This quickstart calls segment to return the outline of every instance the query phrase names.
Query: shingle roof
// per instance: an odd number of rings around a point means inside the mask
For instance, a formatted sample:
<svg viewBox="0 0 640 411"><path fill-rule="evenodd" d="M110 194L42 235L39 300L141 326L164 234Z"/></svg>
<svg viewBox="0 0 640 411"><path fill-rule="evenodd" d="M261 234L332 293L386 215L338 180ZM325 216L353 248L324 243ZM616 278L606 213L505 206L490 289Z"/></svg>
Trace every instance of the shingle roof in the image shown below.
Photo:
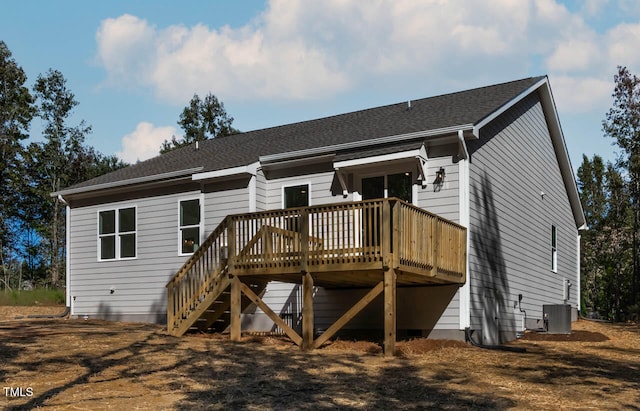
<svg viewBox="0 0 640 411"><path fill-rule="evenodd" d="M158 175L202 166L202 172L219 170L252 164L262 156L362 141L385 137L462 125L475 125L545 77L533 77L515 81L412 101L410 110L405 102L312 120L242 133L237 135L200 142L198 151L191 145L67 188L75 189Z"/></svg>

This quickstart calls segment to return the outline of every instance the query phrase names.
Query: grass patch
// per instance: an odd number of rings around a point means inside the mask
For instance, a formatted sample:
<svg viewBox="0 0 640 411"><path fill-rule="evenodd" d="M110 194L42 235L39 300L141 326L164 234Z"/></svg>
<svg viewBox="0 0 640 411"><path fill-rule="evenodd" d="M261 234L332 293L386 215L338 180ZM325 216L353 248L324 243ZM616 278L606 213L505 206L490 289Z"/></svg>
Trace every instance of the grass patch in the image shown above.
<svg viewBox="0 0 640 411"><path fill-rule="evenodd" d="M63 289L53 289L39 288L34 290L24 291L15 290L11 291L5 290L0 292L0 305L5 306L23 306L46 305L63 305L65 302L65 293Z"/></svg>

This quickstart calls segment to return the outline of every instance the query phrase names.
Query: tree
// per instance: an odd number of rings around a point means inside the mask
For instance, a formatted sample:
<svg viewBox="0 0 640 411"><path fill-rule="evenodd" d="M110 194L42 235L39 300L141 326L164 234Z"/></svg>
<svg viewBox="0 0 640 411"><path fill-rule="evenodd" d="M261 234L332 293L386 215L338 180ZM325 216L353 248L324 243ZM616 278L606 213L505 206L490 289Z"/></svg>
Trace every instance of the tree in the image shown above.
<svg viewBox="0 0 640 411"><path fill-rule="evenodd" d="M600 293L600 280L603 276L603 271L601 250L597 243L602 239L598 236L603 224L608 204L607 199L605 169L602 158L595 154L591 160L583 154L583 161L577 172L578 180L578 187L581 201L590 230L583 233L581 237L581 289L583 307L595 311L599 310L601 304Z"/></svg>
<svg viewBox="0 0 640 411"><path fill-rule="evenodd" d="M30 121L34 115L33 98L25 84L27 78L22 68L18 66L6 44L0 40L0 156L3 160L0 164L0 232L0 263L5 279L7 275L7 255L11 255L18 236L15 231L16 224L15 220L19 211L19 195L22 183L21 174L22 140L26 139Z"/></svg>
<svg viewBox="0 0 640 411"><path fill-rule="evenodd" d="M622 150L617 163L626 171L628 191L632 210L632 269L633 273L631 286L632 304L637 306L639 302L640 286L640 78L630 73L627 68L618 66L618 72L614 77L615 87L613 95L614 102L603 123L603 130L606 136L615 139L616 143Z"/></svg>
<svg viewBox="0 0 640 411"><path fill-rule="evenodd" d="M180 140L174 136L169 140L164 140L159 153L163 154L170 151L196 142L219 137L223 137L240 132L232 127L233 117L228 116L225 110L224 105L215 95L209 93L203 101L196 93L191 100L189 105L185 107L179 118L178 123L185 132L184 136Z"/></svg>
<svg viewBox="0 0 640 411"><path fill-rule="evenodd" d="M38 115L45 123L43 134L46 141L40 144L33 143L29 147L30 196L31 200L28 207L36 218L31 222L37 232L45 239L51 283L55 288L58 284L63 263L65 231L63 202L58 198L51 198L50 194L84 179L80 167L87 167L84 149L85 136L92 130L82 120L79 125L71 127L67 124L68 119L77 103L73 93L67 88L66 80L60 71L50 69L45 76L39 75L33 88L37 100Z"/></svg>

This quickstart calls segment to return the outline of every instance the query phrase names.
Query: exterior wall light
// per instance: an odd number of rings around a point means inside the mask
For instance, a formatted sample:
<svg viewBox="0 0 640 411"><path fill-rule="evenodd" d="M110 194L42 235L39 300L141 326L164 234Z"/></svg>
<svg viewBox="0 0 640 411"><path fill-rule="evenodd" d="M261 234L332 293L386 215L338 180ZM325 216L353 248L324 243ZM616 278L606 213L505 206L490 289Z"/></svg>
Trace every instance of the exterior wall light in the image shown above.
<svg viewBox="0 0 640 411"><path fill-rule="evenodd" d="M436 178L434 181L434 185L439 185L443 184L445 176L445 171L443 167L441 167L436 173Z"/></svg>

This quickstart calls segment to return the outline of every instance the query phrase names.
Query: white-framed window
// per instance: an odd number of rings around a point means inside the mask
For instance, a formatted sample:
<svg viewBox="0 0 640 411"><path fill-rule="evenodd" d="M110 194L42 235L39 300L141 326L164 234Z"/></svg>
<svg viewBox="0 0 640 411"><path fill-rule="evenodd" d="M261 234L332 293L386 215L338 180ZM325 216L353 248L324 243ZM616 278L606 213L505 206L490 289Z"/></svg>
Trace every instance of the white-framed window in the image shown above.
<svg viewBox="0 0 640 411"><path fill-rule="evenodd" d="M129 259L133 259L137 257L137 207L131 206L98 211L98 261L107 261Z"/></svg>
<svg viewBox="0 0 640 411"><path fill-rule="evenodd" d="M305 183L301 184L288 186L283 186L282 192L283 198L283 208L305 207L310 205L310 195L311 183Z"/></svg>
<svg viewBox="0 0 640 411"><path fill-rule="evenodd" d="M189 255L197 251L201 244L201 240L203 231L202 220L202 202L200 197L184 199L179 201L179 225L178 229L179 235L179 255Z"/></svg>
<svg viewBox="0 0 640 411"><path fill-rule="evenodd" d="M413 173L408 171L398 173L376 175L372 176L362 176L361 181L361 194L363 200L382 198L396 197L408 202L412 203L414 199L414 194Z"/></svg>
<svg viewBox="0 0 640 411"><path fill-rule="evenodd" d="M551 230L551 269L553 272L557 272L557 229L555 225L552 225Z"/></svg>

